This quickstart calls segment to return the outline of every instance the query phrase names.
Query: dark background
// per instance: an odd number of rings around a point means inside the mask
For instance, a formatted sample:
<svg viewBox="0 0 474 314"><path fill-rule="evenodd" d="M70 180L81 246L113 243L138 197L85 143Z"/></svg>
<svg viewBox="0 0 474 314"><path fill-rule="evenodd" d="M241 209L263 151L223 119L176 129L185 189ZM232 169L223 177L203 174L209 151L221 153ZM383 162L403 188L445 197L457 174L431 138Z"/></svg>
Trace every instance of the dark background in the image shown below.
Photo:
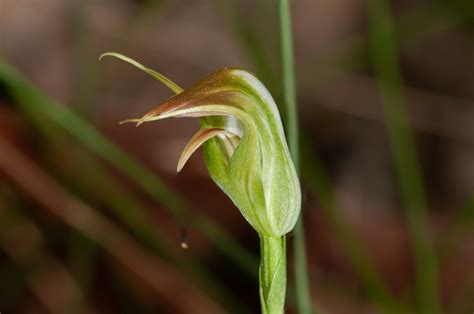
<svg viewBox="0 0 474 314"><path fill-rule="evenodd" d="M185 88L208 73L223 67L240 67L254 72L270 89L278 104L282 104L277 1L197 0L158 1L148 0L0 0L0 313L259 313L257 269L258 238L237 210L209 178L199 150L179 175L174 171L183 146L198 127L196 119L172 119L141 126L117 125L123 119L139 116L172 95L170 91L137 69L112 59L97 60L100 53L117 50L161 72ZM402 76L403 106L413 134L419 167L413 169L402 163L410 182L415 182L421 172L423 189L413 197L426 200L420 215L412 220L401 191L395 167L397 148L391 147L369 37L371 30L368 2L357 0L293 0L292 4L301 142L303 205L312 300L316 313L380 313L391 307L418 312L416 255L433 261L433 256L416 246L418 233L428 228L428 242L433 244L437 266L435 287L443 313L471 313L474 309L474 194L474 8L472 0L389 0L398 52L398 69ZM289 287L287 312L296 314L293 290ZM292 283L291 240L289 250L289 278ZM182 240L190 246L187 250L180 248Z"/></svg>

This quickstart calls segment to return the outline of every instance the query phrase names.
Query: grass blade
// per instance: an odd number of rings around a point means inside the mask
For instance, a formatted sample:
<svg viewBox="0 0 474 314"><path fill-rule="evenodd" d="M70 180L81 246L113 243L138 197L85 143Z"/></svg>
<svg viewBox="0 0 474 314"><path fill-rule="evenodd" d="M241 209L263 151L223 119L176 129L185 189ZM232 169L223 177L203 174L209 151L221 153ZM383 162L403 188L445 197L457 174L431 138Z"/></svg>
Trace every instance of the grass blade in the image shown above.
<svg viewBox="0 0 474 314"><path fill-rule="evenodd" d="M293 54L293 49L291 20L289 0L280 0L279 5L280 27L281 52L282 58L283 80L284 101L286 109L286 125L287 137L291 154L297 171L299 172L299 131L297 111L296 94ZM296 300L299 313L306 314L312 312L311 300L309 286L309 276L307 267L304 232L304 227L302 219L304 213L301 213L300 218L294 229L293 246L294 244L294 263Z"/></svg>

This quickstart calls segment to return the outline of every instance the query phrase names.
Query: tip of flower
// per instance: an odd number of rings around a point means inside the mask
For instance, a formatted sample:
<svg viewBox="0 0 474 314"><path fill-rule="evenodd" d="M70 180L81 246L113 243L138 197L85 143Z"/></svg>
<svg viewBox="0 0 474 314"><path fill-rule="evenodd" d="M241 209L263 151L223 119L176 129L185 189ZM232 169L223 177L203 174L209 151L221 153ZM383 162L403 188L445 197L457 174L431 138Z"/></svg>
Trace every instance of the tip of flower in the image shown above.
<svg viewBox="0 0 474 314"><path fill-rule="evenodd" d="M127 119L119 122L119 124L132 123L137 123L137 127L138 127L141 120L140 118L135 118L131 119Z"/></svg>
<svg viewBox="0 0 474 314"><path fill-rule="evenodd" d="M130 119L124 120L119 122L119 124L132 123L136 123L136 127L138 127L143 124L143 123L147 121L146 119L140 118L133 118L135 119Z"/></svg>
<svg viewBox="0 0 474 314"><path fill-rule="evenodd" d="M144 121L140 121L136 123L136 126L137 128L141 126L142 123L143 125Z"/></svg>
<svg viewBox="0 0 474 314"><path fill-rule="evenodd" d="M138 127L144 123L150 121L151 115L147 113L143 117L139 118L137 118L127 119L119 122L119 124L132 123L136 123L136 127Z"/></svg>
<svg viewBox="0 0 474 314"><path fill-rule="evenodd" d="M147 122L147 120L148 116L146 115L144 116L136 121L136 127L139 127L141 125L145 122Z"/></svg>
<svg viewBox="0 0 474 314"><path fill-rule="evenodd" d="M109 56L114 56L115 53L111 52L107 52L102 54L101 54L98 59L100 62L104 57Z"/></svg>
<svg viewBox="0 0 474 314"><path fill-rule="evenodd" d="M177 173L181 172L181 171L183 168L185 164L185 163L180 161L177 166Z"/></svg>

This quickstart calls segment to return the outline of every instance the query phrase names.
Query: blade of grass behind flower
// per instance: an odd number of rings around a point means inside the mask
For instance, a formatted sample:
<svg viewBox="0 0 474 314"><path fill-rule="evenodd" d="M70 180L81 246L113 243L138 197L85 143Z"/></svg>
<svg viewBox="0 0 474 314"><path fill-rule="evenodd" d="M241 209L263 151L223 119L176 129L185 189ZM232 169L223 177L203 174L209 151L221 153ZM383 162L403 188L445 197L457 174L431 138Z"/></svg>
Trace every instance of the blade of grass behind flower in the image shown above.
<svg viewBox="0 0 474 314"><path fill-rule="evenodd" d="M286 112L286 134L292 158L297 172L299 173L299 130L296 97L296 88L293 55L293 45L291 19L291 14L289 0L279 0L280 37L282 64L282 74L284 97L284 101ZM294 234L293 238L295 285L296 304L300 314L307 314L312 313L312 309L308 269L306 255L305 237L302 211L298 221L293 232Z"/></svg>

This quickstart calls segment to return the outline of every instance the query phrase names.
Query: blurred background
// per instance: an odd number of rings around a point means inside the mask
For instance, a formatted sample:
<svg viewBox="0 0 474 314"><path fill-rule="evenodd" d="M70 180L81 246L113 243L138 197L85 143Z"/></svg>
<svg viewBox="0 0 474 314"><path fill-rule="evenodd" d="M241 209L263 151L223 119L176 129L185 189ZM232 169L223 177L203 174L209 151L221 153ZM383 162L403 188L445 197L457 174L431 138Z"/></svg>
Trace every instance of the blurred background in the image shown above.
<svg viewBox="0 0 474 314"><path fill-rule="evenodd" d="M208 177L200 152L194 155L179 176L175 171L180 152L199 125L196 119L173 119L141 126L117 125L120 120L139 116L172 95L164 86L131 66L112 59L97 60L101 52L117 51L161 72L185 88L212 71L224 67L240 67L254 72L269 88L280 106L283 102L277 1L253 0L0 0L0 313L258 313L258 238L238 211ZM443 313L472 313L474 309L474 38L474 2L470 0L385 0L390 16L375 8L377 1L335 0L294 0L292 4L301 142L301 177L304 193L303 207L311 296L315 313L427 313L425 301ZM292 244L289 240L289 285L287 313L296 313L292 283ZM391 19L394 25L390 33L383 26ZM412 133L397 124L406 120ZM390 110L391 102L404 110ZM384 78L392 84L383 88Z"/></svg>

